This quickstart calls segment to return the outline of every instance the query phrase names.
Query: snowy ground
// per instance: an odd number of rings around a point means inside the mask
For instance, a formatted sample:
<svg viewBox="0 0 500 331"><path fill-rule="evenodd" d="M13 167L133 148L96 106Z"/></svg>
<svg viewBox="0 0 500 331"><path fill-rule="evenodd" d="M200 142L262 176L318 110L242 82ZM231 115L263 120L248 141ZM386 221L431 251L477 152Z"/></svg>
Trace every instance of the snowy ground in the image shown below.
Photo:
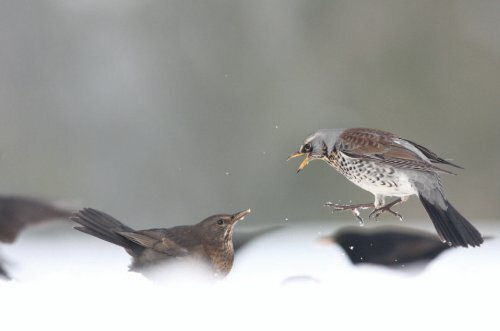
<svg viewBox="0 0 500 331"><path fill-rule="evenodd" d="M16 280L8 282L0 281L0 330L97 330L112 329L139 330L156 329L161 330L230 329L357 330L364 328L375 330L399 329L404 330L440 329L445 330L498 330L500 319L497 315L500 297L500 239L491 239L478 249L454 249L444 252L421 273L414 275L373 266L353 267L339 247L318 245L316 237L332 233L337 227L354 224L350 222L315 222L300 226L292 225L259 238L243 248L237 256L232 273L223 281L209 284L187 281L184 277L159 284L146 279L139 274L127 272L128 255L120 248L74 231L59 231L55 237L46 236L47 230L36 229L25 232L16 244L2 247L1 254L10 261L7 267ZM500 227L493 222L474 222L484 234L500 238ZM413 222L407 221L405 225L416 226Z"/></svg>

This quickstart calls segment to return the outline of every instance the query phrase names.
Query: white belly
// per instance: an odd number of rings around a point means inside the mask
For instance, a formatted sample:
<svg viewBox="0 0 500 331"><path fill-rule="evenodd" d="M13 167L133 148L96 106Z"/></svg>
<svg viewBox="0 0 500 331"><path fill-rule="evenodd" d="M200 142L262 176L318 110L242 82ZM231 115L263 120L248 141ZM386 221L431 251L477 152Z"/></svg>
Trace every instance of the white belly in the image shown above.
<svg viewBox="0 0 500 331"><path fill-rule="evenodd" d="M397 197L401 197L413 195L417 194L417 191L413 184L409 181L407 176L403 174L399 173L397 177L393 176L388 177L374 182L361 179L353 178L347 178L352 182L363 189L370 192L375 195L392 196Z"/></svg>

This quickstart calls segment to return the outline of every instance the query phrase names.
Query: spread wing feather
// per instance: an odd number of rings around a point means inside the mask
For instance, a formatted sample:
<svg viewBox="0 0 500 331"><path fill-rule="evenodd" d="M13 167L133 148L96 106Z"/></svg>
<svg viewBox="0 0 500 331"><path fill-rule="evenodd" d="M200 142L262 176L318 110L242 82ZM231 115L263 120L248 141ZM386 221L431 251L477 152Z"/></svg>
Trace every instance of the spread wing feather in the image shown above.
<svg viewBox="0 0 500 331"><path fill-rule="evenodd" d="M417 145L405 140L405 142L414 145L415 150L411 150L399 142L401 139L395 135L386 131L370 129L355 128L346 130L341 134L336 144L336 150L350 157L385 164L391 165L396 168L403 169L430 172L438 171L453 174L452 172L442 169L432 164L432 162L447 164L450 163L440 158L435 154L423 146Z"/></svg>

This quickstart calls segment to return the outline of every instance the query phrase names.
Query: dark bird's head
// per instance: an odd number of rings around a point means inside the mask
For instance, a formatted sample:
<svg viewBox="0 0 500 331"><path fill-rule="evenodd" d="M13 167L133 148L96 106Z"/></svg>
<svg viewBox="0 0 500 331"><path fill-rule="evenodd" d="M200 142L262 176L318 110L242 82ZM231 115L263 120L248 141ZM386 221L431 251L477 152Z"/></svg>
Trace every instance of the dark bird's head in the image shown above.
<svg viewBox="0 0 500 331"><path fill-rule="evenodd" d="M300 172L311 160L320 159L327 159L334 149L335 143L337 139L344 130L345 129L322 129L312 134L305 139L303 143L300 147L298 151L293 153L289 156L288 160L302 155L306 156L298 168L297 172Z"/></svg>
<svg viewBox="0 0 500 331"><path fill-rule="evenodd" d="M231 215L229 214L219 214L211 216L200 222L196 226L200 231L200 235L204 243L209 244L216 244L226 242L232 240L232 236L234 227L236 223L244 218L248 214L252 211L248 208L247 210L241 211Z"/></svg>

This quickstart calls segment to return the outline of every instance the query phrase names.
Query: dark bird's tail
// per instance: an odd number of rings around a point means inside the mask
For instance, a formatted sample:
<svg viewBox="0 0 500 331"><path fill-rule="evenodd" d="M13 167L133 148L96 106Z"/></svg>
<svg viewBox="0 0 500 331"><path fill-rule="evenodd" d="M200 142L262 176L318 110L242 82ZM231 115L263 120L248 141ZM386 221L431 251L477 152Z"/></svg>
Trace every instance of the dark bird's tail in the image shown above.
<svg viewBox="0 0 500 331"><path fill-rule="evenodd" d="M461 246L465 247L472 246L480 246L483 242L483 238L479 231L448 202L444 197L442 193L439 189L435 189L425 194L419 193L419 198L431 219L441 239L452 246Z"/></svg>
<svg viewBox="0 0 500 331"><path fill-rule="evenodd" d="M72 220L82 226L76 226L75 229L80 231L125 248L130 255L135 256L144 249L143 247L135 243L120 235L119 232L133 232L134 230L107 214L91 208L84 208L70 218Z"/></svg>

